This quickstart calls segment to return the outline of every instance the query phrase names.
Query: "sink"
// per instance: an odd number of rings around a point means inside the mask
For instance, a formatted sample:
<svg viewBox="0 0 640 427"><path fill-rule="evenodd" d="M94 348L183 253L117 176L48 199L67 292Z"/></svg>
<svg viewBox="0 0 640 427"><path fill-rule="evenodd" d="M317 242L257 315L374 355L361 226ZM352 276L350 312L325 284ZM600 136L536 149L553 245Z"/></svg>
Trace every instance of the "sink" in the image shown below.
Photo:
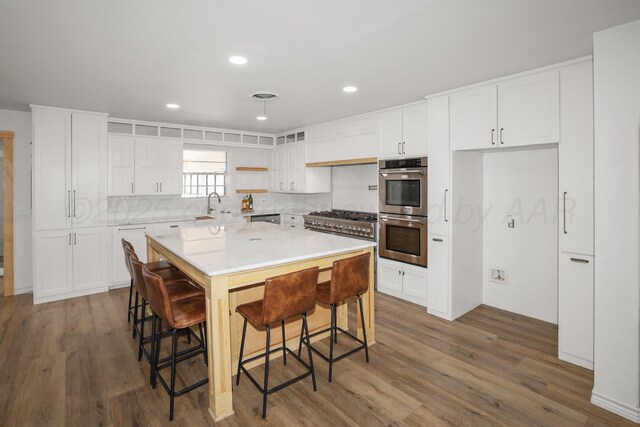
<svg viewBox="0 0 640 427"><path fill-rule="evenodd" d="M199 216L195 217L195 221L212 220L216 218L209 215L205 215L203 216Z"/></svg>

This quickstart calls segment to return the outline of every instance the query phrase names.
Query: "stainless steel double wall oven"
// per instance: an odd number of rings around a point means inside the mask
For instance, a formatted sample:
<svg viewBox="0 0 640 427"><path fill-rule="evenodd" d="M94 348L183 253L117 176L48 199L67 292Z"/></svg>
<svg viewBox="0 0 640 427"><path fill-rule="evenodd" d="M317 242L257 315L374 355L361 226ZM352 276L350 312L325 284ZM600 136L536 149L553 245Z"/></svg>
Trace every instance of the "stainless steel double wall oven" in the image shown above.
<svg viewBox="0 0 640 427"><path fill-rule="evenodd" d="M380 208L379 220L380 224L379 255L382 257L425 267L427 266L427 195L427 157L379 161L379 186Z"/></svg>

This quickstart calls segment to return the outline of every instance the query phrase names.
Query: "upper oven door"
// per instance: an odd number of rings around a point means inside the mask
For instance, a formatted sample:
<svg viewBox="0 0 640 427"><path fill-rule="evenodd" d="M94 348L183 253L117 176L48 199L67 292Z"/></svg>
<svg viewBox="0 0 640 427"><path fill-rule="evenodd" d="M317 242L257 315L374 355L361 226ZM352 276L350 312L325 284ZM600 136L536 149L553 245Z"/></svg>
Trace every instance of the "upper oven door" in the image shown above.
<svg viewBox="0 0 640 427"><path fill-rule="evenodd" d="M380 212L419 216L427 216L427 168L419 167L408 169L380 169L379 174L379 184Z"/></svg>

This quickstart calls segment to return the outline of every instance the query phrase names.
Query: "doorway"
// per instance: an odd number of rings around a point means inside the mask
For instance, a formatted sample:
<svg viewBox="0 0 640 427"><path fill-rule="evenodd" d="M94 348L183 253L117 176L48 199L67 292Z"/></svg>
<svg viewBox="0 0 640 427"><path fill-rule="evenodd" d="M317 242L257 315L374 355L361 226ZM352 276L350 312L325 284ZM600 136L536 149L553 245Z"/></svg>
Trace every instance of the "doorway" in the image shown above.
<svg viewBox="0 0 640 427"><path fill-rule="evenodd" d="M1 270L3 274L1 279L2 283L3 295L6 297L14 294L14 271L13 248L13 147L14 133L10 131L0 131L0 137L2 157L2 179L1 188L2 192L1 196L2 204L2 251L0 260L2 261Z"/></svg>

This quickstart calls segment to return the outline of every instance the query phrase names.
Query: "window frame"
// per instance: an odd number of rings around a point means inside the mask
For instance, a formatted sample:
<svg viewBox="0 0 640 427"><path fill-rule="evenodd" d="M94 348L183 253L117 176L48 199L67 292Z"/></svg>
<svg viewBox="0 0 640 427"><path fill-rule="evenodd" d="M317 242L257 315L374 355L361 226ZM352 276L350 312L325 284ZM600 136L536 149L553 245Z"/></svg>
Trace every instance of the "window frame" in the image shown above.
<svg viewBox="0 0 640 427"><path fill-rule="evenodd" d="M220 197L227 197L229 190L229 152L218 147L208 147L196 146L190 147L185 145L183 148L183 171L182 176L183 178L181 198L206 198L208 194L214 191L220 194ZM218 162L184 160L184 150L211 152L220 152L224 153L224 172L185 172L184 162L199 163L222 163ZM192 180L195 176L197 180L195 185L191 182L187 186L186 179ZM201 194L197 191L204 186L205 194ZM200 181L201 177L205 177L205 183L201 185ZM216 189L223 187L223 195ZM187 189L193 191L194 187L196 192L186 193ZM221 177L223 182L221 186L218 181ZM208 182L213 175L213 183Z"/></svg>

